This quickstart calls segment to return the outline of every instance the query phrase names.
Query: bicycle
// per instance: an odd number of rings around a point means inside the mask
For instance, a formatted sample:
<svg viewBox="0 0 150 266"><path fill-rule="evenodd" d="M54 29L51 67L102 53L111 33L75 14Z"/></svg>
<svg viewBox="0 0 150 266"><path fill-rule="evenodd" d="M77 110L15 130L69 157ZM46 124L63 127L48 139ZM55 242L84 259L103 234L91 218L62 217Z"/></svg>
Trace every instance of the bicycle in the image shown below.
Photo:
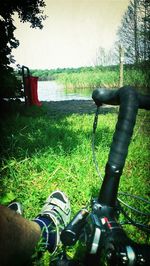
<svg viewBox="0 0 150 266"><path fill-rule="evenodd" d="M130 266L146 266L150 265L150 245L146 244L138 244L129 238L118 221L119 213L123 210L117 197L120 178L122 174L126 158L136 119L138 108L149 110L150 108L150 97L139 94L131 87L126 86L117 90L97 89L93 92L92 97L97 106L97 109L93 125L93 134L95 134L97 123L99 108L102 104L116 105L120 105L118 119L105 170L105 175L99 193L98 198L92 199L90 212L86 209L80 210L66 228L62 231L61 238L64 248L64 250L58 260L56 265L76 265L97 266L101 265ZM84 261L82 262L67 259L65 251L65 247L74 245L81 237L84 242L86 247ZM131 223L150 234L150 228L138 223L129 218L129 223Z"/></svg>

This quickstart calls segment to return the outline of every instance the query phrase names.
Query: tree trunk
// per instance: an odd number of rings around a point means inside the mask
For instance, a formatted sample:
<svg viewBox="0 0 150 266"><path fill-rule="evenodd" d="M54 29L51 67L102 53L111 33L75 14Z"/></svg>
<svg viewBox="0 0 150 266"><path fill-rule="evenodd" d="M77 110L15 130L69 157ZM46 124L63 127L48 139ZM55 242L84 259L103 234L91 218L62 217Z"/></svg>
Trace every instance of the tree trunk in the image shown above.
<svg viewBox="0 0 150 266"><path fill-rule="evenodd" d="M138 64L139 60L139 51L138 38L138 34L137 19L137 0L134 0L134 44L135 48L134 46L135 52L135 63Z"/></svg>
<svg viewBox="0 0 150 266"><path fill-rule="evenodd" d="M122 87L123 85L123 68L124 54L124 50L121 44L119 47L119 54L120 68L119 83L119 87Z"/></svg>

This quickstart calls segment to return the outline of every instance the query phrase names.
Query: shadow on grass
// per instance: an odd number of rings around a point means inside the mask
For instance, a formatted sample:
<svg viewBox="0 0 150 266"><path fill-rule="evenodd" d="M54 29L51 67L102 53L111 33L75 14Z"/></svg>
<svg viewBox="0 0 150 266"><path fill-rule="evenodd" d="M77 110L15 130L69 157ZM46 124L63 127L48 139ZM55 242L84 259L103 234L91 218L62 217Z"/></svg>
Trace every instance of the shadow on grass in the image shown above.
<svg viewBox="0 0 150 266"><path fill-rule="evenodd" d="M71 116L69 115L76 114L82 115L87 114L94 114L96 109L95 104L91 101L86 101L84 100L80 101L76 101L44 102L42 108L35 106L25 108L25 106L21 105L10 106L10 112L5 113L5 114L1 120L1 142L0 146L1 152L1 158L5 159L10 158L15 158L16 160L20 160L27 157L30 157L35 154L39 154L45 151L50 148L58 155L63 153L69 154L79 145L84 141L84 138L89 138L90 140L92 129L92 122L91 125L91 129L84 131L80 125L76 132L75 131L71 124L71 120L66 119ZM100 113L105 114L112 112L115 113L117 112L117 108L104 107L100 109ZM110 133L107 127L103 128L101 134L106 136L105 140ZM79 122L81 125L81 117ZM108 143L103 143L104 146Z"/></svg>

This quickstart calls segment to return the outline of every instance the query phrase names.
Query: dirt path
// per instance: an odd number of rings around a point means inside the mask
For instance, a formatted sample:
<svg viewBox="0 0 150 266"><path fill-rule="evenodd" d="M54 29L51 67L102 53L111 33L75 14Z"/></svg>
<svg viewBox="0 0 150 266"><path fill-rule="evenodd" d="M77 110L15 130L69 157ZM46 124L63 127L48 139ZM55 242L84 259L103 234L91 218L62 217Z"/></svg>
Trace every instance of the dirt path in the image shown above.
<svg viewBox="0 0 150 266"><path fill-rule="evenodd" d="M95 102L94 104L93 100L68 100L64 101L59 101L43 102L43 106L46 106L48 110L48 114L53 116L56 115L61 114L61 115L80 114L91 114L95 113L96 107ZM101 108L100 109L100 113L116 112L117 111L116 108L109 106L105 106Z"/></svg>

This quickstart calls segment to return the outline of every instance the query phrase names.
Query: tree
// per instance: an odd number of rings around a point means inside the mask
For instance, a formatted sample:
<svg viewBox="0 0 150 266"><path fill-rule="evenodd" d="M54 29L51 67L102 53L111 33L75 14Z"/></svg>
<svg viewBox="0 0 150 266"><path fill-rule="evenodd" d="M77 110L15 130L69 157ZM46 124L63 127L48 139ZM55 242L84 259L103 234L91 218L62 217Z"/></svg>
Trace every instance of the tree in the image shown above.
<svg viewBox="0 0 150 266"><path fill-rule="evenodd" d="M127 10L124 15L118 32L119 40L123 45L125 49L125 62L128 63L135 63L137 64L144 61L144 62L150 59L149 53L150 37L150 25L149 27L150 19L150 4L149 0L131 0Z"/></svg>
<svg viewBox="0 0 150 266"><path fill-rule="evenodd" d="M47 17L43 15L43 9L45 6L44 0L21 0L23 1L17 0L4 0L6 1L1 1L0 8L0 31L1 35L0 50L0 73L2 78L0 86L0 97L1 95L2 97L9 88L7 83L8 79L12 84L15 79L12 68L10 67L10 63L14 63L14 60L11 54L11 52L13 48L17 48L19 44L19 41L15 39L14 33L15 29L16 29L14 25L13 16L15 12L18 13L19 18L21 22L28 22L30 23L32 28L38 28L42 29L43 25L42 26L42 21Z"/></svg>
<svg viewBox="0 0 150 266"><path fill-rule="evenodd" d="M94 61L95 66L104 66L113 65L118 63L118 54L116 57L116 52L113 46L111 49L107 50L102 47L99 47L96 53L96 57L95 62Z"/></svg>
<svg viewBox="0 0 150 266"><path fill-rule="evenodd" d="M145 61L150 60L150 1L148 0L141 0L141 9L142 18L141 33L141 37L143 41L142 44L141 51L143 56L143 60Z"/></svg>
<svg viewBox="0 0 150 266"><path fill-rule="evenodd" d="M139 1L137 0L133 0L135 1L130 1L128 8L123 17L121 25L118 32L119 40L120 43L122 43L125 49L125 57L126 63L131 63L138 62L138 57L139 53L138 48L139 47L138 40L139 42L138 33L138 28L137 9Z"/></svg>

